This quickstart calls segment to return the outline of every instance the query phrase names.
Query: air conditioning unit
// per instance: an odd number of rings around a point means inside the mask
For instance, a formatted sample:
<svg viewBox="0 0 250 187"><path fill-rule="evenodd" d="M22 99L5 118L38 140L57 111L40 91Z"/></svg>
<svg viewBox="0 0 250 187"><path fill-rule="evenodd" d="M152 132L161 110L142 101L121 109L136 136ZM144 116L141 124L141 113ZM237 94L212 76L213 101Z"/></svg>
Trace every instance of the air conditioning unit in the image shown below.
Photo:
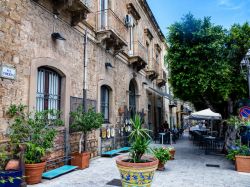
<svg viewBox="0 0 250 187"><path fill-rule="evenodd" d="M133 17L130 15L126 15L125 18L125 25L128 27L133 27L134 25L133 21Z"/></svg>

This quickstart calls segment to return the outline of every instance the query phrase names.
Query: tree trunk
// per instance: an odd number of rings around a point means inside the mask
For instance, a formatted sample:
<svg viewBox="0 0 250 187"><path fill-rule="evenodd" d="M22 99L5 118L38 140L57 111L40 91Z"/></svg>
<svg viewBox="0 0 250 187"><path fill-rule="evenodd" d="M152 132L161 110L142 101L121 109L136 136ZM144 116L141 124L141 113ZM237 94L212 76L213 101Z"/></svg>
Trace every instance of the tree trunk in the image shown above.
<svg viewBox="0 0 250 187"><path fill-rule="evenodd" d="M204 101L208 108L209 108L214 112L216 112L214 108L210 102L206 97L207 96L204 96L202 97Z"/></svg>
<svg viewBox="0 0 250 187"><path fill-rule="evenodd" d="M87 133L85 131L84 136L84 144L83 151L85 152L87 149Z"/></svg>
<svg viewBox="0 0 250 187"><path fill-rule="evenodd" d="M79 144L79 153L83 152L82 151L82 142L83 136L84 134L82 132L80 137Z"/></svg>

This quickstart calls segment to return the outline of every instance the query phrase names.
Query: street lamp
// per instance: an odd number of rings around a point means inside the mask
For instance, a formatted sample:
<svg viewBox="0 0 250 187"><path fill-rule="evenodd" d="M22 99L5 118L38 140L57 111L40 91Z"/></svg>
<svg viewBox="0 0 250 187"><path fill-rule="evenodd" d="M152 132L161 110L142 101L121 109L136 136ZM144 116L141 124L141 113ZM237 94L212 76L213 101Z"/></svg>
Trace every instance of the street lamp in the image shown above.
<svg viewBox="0 0 250 187"><path fill-rule="evenodd" d="M248 67L247 68L248 73L247 74L248 81L249 97L250 99L250 60L249 62L250 56L250 49L248 49L248 51L244 58L242 59L241 63L241 67L244 66Z"/></svg>

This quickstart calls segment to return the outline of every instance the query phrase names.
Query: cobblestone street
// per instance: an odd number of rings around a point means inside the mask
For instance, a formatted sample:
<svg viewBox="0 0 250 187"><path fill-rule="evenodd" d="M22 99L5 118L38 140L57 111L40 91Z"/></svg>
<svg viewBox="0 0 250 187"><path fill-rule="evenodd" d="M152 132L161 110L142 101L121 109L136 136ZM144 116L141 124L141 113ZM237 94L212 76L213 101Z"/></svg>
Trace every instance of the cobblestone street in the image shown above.
<svg viewBox="0 0 250 187"><path fill-rule="evenodd" d="M187 135L183 137L174 145L176 149L176 159L173 161L168 161L166 165L166 170L163 172L156 171L152 187L202 187L250 187L250 174L235 172L233 164L222 156L209 155L205 155L203 150L197 149L199 147L193 146L192 142L188 140L188 136ZM97 158L91 161L90 167L88 169L75 171L55 179L49 181L45 180L40 184L34 186L36 187L112 187L105 184L114 179L119 179L119 172L115 165L115 157L113 158ZM206 164L217 164L221 167L207 167ZM156 147L160 145L152 145Z"/></svg>

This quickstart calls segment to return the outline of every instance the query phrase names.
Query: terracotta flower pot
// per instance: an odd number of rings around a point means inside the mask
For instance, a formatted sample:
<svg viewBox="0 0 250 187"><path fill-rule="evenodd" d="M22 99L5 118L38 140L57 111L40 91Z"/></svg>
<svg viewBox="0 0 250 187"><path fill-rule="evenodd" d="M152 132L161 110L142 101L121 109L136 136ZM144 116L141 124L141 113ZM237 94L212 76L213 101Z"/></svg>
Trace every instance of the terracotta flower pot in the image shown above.
<svg viewBox="0 0 250 187"><path fill-rule="evenodd" d="M71 165L78 166L79 169L84 169L89 167L90 152L85 152L83 153L74 153L72 154Z"/></svg>
<svg viewBox="0 0 250 187"><path fill-rule="evenodd" d="M170 149L169 151L171 155L170 160L174 160L175 153L175 149Z"/></svg>
<svg viewBox="0 0 250 187"><path fill-rule="evenodd" d="M235 158L236 158L235 163L236 170L240 172L245 172L250 173L250 156L244 156L236 155Z"/></svg>
<svg viewBox="0 0 250 187"><path fill-rule="evenodd" d="M164 171L165 169L165 163L159 161L157 170L160 171Z"/></svg>
<svg viewBox="0 0 250 187"><path fill-rule="evenodd" d="M117 158L116 162L118 169L119 169L123 187L133 187L135 186L150 187L152 182L155 171L157 169L159 160L151 156L143 156L143 159L148 160L151 162L139 163L134 163L126 162L125 160L129 159L128 158L127 156L121 156Z"/></svg>
<svg viewBox="0 0 250 187"><path fill-rule="evenodd" d="M28 185L29 184L36 184L41 182L42 174L45 168L46 164L46 162L41 162L43 163L29 164L25 164L25 179Z"/></svg>

